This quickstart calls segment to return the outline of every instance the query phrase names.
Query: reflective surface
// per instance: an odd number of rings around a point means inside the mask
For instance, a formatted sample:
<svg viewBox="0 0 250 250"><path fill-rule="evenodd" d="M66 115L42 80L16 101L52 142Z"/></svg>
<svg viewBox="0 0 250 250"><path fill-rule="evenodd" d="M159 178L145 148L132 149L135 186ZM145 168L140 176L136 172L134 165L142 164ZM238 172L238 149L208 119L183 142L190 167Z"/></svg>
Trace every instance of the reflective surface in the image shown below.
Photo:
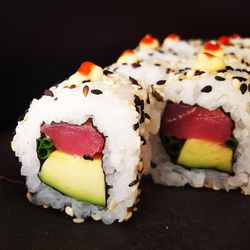
<svg viewBox="0 0 250 250"><path fill-rule="evenodd" d="M26 200L26 188L20 183L12 184L0 179L0 250L36 249L34 250L46 249L120 249L185 249L249 249L250 213L250 198L242 195L236 191L229 193L204 189L163 187L153 184L150 178L146 178L141 185L142 192L138 210L128 222L114 224L107 226L100 222L88 220L82 224L75 224L65 213L32 205ZM1 159L0 174L16 180L18 175L19 165L9 147L10 134L1 134L1 140L0 155Z"/></svg>

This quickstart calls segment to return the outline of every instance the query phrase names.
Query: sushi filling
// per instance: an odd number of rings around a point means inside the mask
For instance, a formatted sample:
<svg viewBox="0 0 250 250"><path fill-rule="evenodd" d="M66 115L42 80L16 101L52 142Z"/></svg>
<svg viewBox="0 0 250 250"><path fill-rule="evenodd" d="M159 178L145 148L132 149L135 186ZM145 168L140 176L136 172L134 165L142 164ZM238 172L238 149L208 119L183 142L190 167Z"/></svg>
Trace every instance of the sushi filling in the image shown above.
<svg viewBox="0 0 250 250"><path fill-rule="evenodd" d="M106 186L105 177L102 164L102 152L105 142L104 136L94 127L91 120L89 120L81 125L76 125L65 123L53 123L49 125L45 124L41 126L41 137L37 141L37 155L41 162L41 168L39 173L39 177L42 182L55 189L61 193L77 200L88 202L95 205L106 206Z"/></svg>
<svg viewBox="0 0 250 250"><path fill-rule="evenodd" d="M160 135L161 140L164 147L172 162L174 163L190 169L194 168L203 169L214 169L231 174L232 172L233 159L234 151L237 145L237 141L233 138L232 133L234 128L234 124L230 117L219 108L212 111L207 110L197 105L190 106L182 103L178 104L168 102L166 106L161 122Z"/></svg>

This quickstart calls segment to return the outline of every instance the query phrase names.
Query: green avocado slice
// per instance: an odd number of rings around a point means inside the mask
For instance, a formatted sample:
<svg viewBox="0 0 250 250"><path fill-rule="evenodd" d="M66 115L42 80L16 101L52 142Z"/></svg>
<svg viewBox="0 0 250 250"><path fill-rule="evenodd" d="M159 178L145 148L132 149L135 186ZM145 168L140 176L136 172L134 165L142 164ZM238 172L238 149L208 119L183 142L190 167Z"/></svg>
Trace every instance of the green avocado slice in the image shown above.
<svg viewBox="0 0 250 250"><path fill-rule="evenodd" d="M210 168L229 173L232 173L232 166L233 150L223 145L216 143L204 140L192 139L188 139L184 144L177 161L178 164L185 166L189 168Z"/></svg>
<svg viewBox="0 0 250 250"><path fill-rule="evenodd" d="M57 190L66 195L81 201L85 201L96 205L105 206L106 201L105 178L102 167L102 163L101 159L88 160L62 152L62 151L57 150L52 152L43 164L41 170L39 174L41 181Z"/></svg>

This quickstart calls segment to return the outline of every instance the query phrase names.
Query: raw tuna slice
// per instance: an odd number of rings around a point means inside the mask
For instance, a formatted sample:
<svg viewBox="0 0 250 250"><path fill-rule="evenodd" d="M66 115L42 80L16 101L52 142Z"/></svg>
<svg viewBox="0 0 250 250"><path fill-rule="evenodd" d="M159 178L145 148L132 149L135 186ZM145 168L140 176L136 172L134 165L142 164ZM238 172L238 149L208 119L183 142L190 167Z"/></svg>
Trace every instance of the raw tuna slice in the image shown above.
<svg viewBox="0 0 250 250"><path fill-rule="evenodd" d="M98 132L96 128L93 127L92 123L89 121L82 125L75 125L64 123L56 123L48 125L43 125L41 130L44 134L52 139L54 145L57 149L70 154L77 155L81 156L88 155L92 157L102 152L105 143L103 135Z"/></svg>
<svg viewBox="0 0 250 250"><path fill-rule="evenodd" d="M211 141L219 143L223 143L231 136L233 127L234 126L232 121L221 109L217 109L212 111L207 110L196 105L192 106L183 104L179 104L169 103L167 105L162 118L161 125L160 134L166 136L174 136L178 138L187 139L193 138L196 139L202 139Z"/></svg>

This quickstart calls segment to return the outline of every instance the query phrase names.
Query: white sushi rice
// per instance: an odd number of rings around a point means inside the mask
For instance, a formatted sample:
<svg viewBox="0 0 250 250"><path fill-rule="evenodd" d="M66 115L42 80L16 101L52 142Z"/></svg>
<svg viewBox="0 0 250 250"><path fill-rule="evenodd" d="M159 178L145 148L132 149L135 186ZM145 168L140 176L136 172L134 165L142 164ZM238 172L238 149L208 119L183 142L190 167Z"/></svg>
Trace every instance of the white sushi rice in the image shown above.
<svg viewBox="0 0 250 250"><path fill-rule="evenodd" d="M245 73L230 71L225 73L216 74L225 78L225 81L217 81L214 74L205 73L200 76L196 76L185 80L179 80L179 75L172 76L168 81L164 89L162 94L165 100L172 101L176 103L182 102L189 105L198 105L209 110L213 110L221 107L225 112L229 113L235 125L233 135L238 142L238 145L235 151L236 162L233 166L233 170L234 174L232 176L228 174L213 170L193 169L190 170L172 163L163 148L158 137L152 137L151 141L153 150L153 156L152 161L158 164L156 168L151 169L152 175L156 183L173 186L183 186L187 184L196 187L208 186L217 189L223 189L227 190L241 188L244 194L250 194L250 163L250 115L249 111L250 99L250 94L247 90L243 95L239 89L234 88L232 76L240 76L248 78L244 83L249 84L249 76ZM212 91L208 93L201 92L201 89L208 85L212 86Z"/></svg>
<svg viewBox="0 0 250 250"><path fill-rule="evenodd" d="M32 102L24 120L19 122L16 131L13 141L16 155L22 164L21 174L26 177L27 190L33 194L32 202L39 205L45 204L57 209L62 209L68 206L72 207L74 215L78 218L85 218L90 216L99 217L104 223L109 224L116 220L123 221L127 214L127 209L133 205L137 196L138 188L138 184L131 187L127 186L136 179L138 171L137 167L140 160L140 149L141 143L140 141L139 130L134 130L133 125L138 122L138 114L133 103L135 90L128 82L127 80L117 75L113 75L110 77L106 77L102 80L94 82L89 82L78 85L74 88L63 88L69 84L67 80L57 86L50 89L54 95L53 97L44 95L39 99L34 99ZM93 123L106 138L102 161L107 185L112 186L108 191L107 207L104 208L90 204L86 202L82 202L66 196L41 182L38 176L41 167L36 150L36 139L40 137L41 133L40 128L43 123L47 124L64 122L79 125L84 123L92 117ZM102 94L98 95L91 93L92 88L102 90ZM83 94L83 87L89 85L89 91L86 97Z"/></svg>

